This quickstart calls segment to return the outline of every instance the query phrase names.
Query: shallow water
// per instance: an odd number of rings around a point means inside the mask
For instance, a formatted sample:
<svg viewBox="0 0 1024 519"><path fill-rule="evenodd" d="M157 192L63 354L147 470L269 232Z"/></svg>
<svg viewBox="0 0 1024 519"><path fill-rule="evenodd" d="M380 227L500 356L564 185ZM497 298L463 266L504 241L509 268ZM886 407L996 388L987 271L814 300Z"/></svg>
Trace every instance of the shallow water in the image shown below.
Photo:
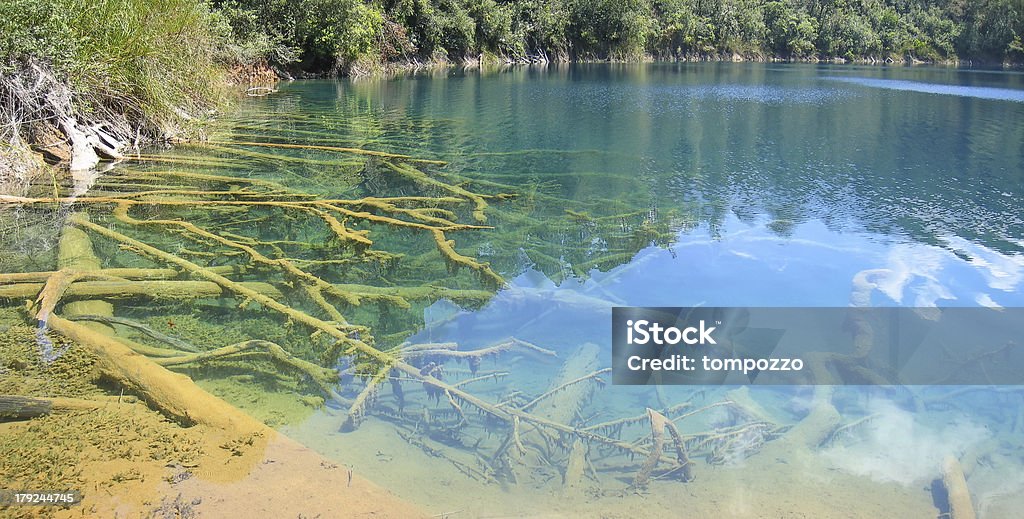
<svg viewBox="0 0 1024 519"><path fill-rule="evenodd" d="M1024 307L1024 74L934 69L729 64L528 66L504 71L446 71L387 80L294 82L267 98L244 100L210 136L214 145L179 146L140 164L118 167L114 175L179 171L275 181L295 190L331 197L443 195L445 190L397 180L375 158L315 149L270 148L242 143L290 143L361 148L447 162L415 166L433 177L481 193L515 192L516 199L489 199L486 227L450 233L459 252L486 261L509 285L471 304L427 297L404 309L385 304L339 305L351 323L369 326L379 346L455 342L465 351L516 337L556 352L559 358L518 350L471 365L448 362L446 380L454 382L495 370L509 375L466 386L485 400L519 405L547 391L564 363L586 342L598 345L596 369L610 366L610 311L613 306L847 306L859 272L880 271L872 305ZM403 399L383 388L356 430L342 433L346 407L333 402L313 411L297 403L255 404L236 394L233 402L280 426L290 435L434 513L460 517L560 514L617 517L675 517L684 509L698 517L934 517L945 505L933 483L947 454L963 459L979 515L1003 518L1020 507L1024 405L1018 388L838 388L832 398L844 424L861 423L824 445L800 445L760 432L694 447L696 480L684 484L669 474L637 492L629 488L640 461L592 444L580 490L565 490L561 481L571 442L511 469L500 457L510 432L465 408L468 423L453 427L449 400L406 381ZM315 263L343 258L315 218L281 218L275 208L198 216L186 208L133 208L135 218L195 216L204 224L267 241L327 282L383 286L436 286L491 291L465 268L452 275L430 241L413 230L367 223L376 249L403 255L397 262ZM249 337L276 340L301 357L323 360L320 343L264 314L246 314L223 300L117 306L126 314L213 347ZM629 387L588 383L597 391L570 417L579 428L689 401L696 408L736 397L735 388ZM778 426L799 422L813 405L814 390L805 387L751 388L748 394ZM732 412L715 408L679 422L681 430L695 439L745 423ZM236 256L212 257L191 250L209 245L166 234L155 243L208 265L245 263ZM239 373L238 366L192 370L193 377L231 401L234 390L217 384ZM141 266L132 253L97 244L106 266ZM265 401L310 388L274 385L259 377ZM649 423L639 422L616 433L643 447ZM556 440L524 431L527 452ZM354 399L362 385L345 377L342 394ZM246 280L285 281L279 274L254 274ZM89 209L95 220L115 224L101 209ZM185 185L207 187L211 183L192 178ZM344 370L347 358L326 357ZM315 311L308 299L293 305ZM460 207L460 222L473 222Z"/></svg>

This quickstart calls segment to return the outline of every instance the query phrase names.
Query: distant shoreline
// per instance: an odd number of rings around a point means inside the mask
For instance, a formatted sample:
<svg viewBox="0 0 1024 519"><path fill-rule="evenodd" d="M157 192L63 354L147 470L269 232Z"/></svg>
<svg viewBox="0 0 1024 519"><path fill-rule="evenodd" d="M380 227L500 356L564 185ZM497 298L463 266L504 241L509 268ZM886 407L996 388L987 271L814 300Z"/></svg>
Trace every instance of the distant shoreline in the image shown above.
<svg viewBox="0 0 1024 519"><path fill-rule="evenodd" d="M515 59L511 58L483 55L456 60L411 60L369 64L356 64L346 73L296 71L292 73L278 69L272 69L281 80L308 79L351 78L357 79L392 76L412 72L448 68L485 69L524 66L595 64L692 63L765 63L788 64L819 64L884 67L927 67L972 70L1024 71L1024 62L990 62L974 60L949 60L929 61L910 58L901 59L856 58L851 60L843 58L790 58L712 54L683 56L678 58L664 58L648 55L640 59L604 59L594 58L572 59L546 59L542 56Z"/></svg>

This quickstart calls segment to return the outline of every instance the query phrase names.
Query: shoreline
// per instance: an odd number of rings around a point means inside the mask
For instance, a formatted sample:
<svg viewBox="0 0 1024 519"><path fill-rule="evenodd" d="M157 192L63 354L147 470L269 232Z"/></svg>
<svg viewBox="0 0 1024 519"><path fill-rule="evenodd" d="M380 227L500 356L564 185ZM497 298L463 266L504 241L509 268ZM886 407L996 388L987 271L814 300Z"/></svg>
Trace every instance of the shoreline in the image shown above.
<svg viewBox="0 0 1024 519"><path fill-rule="evenodd" d="M849 60L840 57L830 58L786 58L755 55L744 55L707 54L665 58L648 55L635 59L549 59L543 55L513 58L482 54L475 57L468 57L457 60L411 60L358 66L350 73L340 74L309 72L297 72L286 76L278 75L281 81L308 79L372 79L406 73L443 68L485 69L493 67L500 67L600 64L671 64L694 63L779 64L823 64L855 66L952 68L970 70L989 70L1024 71L1024 62L989 62L957 59L934 61L909 58L901 59L865 57Z"/></svg>
<svg viewBox="0 0 1024 519"><path fill-rule="evenodd" d="M722 63L747 64L818 64L858 67L885 67L1002 71L1024 71L1024 63L975 62L971 60L924 61L911 58L900 60L869 57L850 60L843 58L783 58L775 56L728 54L703 54L666 58L648 55L635 59L571 59L541 55L513 58L484 53L478 56L454 60L412 60L377 63L353 64L345 74L290 71L261 62L224 67L225 78L219 85L233 97L273 95L279 82L316 79L349 79L355 81L386 79L438 70L505 70L518 67L539 67L611 64L622 65ZM5 160L0 166L0 194L23 196L34 182L48 176L91 176L92 172L129 159L130 150L137 152L144 147L162 143L171 146L176 143L205 138L205 128L220 109L230 107L231 101L220 103L201 119L181 111L181 123L160 128L160 135L147 135L141 131L142 121L131 123L124 117L75 120L73 104L61 109L70 116L57 124L45 124L49 128L33 131L33 140L8 144L0 153ZM50 76L47 84L57 82Z"/></svg>

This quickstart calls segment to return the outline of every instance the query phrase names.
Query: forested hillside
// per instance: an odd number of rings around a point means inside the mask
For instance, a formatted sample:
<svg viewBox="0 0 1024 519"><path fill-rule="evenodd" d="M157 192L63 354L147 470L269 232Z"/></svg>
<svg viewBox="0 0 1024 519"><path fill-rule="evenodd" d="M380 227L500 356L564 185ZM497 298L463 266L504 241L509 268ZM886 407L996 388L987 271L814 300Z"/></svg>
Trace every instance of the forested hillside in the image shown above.
<svg viewBox="0 0 1024 519"><path fill-rule="evenodd" d="M355 63L371 64L393 60L456 60L479 57L510 61L655 58L659 59L730 58L736 55L748 59L823 59L921 61L967 60L990 63L1022 60L1021 37L1024 30L1024 0L387 0L368 2L358 0L229 0L214 2L214 6L231 27L237 43L254 53L269 56L274 61L300 60L305 69L345 68Z"/></svg>

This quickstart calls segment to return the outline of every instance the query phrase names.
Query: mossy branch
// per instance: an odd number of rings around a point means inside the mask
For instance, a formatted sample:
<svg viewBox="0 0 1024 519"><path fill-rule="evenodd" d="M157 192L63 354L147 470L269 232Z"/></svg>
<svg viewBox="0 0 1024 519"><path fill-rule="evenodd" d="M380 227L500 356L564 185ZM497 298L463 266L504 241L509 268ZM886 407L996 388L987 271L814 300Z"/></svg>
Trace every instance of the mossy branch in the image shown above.
<svg viewBox="0 0 1024 519"><path fill-rule="evenodd" d="M198 363L218 358L234 355L253 350L259 350L268 353L274 360L299 371L307 375L323 389L328 390L338 379L338 374L336 370L325 368L293 356L275 343L263 340L248 340L239 343L208 351L174 357L157 358L153 360L156 364L167 367Z"/></svg>

